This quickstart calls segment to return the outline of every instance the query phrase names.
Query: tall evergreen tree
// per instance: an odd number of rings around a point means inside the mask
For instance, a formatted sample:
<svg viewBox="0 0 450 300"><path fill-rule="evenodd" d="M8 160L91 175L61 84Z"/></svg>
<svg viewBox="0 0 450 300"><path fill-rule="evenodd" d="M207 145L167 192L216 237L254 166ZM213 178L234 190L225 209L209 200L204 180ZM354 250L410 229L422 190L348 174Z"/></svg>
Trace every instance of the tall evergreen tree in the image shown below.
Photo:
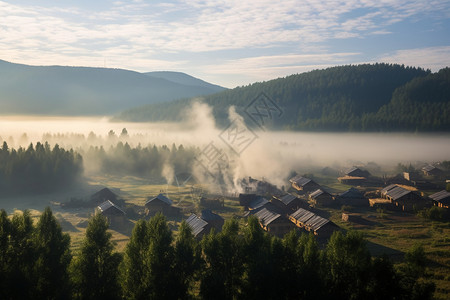
<svg viewBox="0 0 450 300"><path fill-rule="evenodd" d="M35 262L34 269L36 276L36 282L34 283L36 288L36 297L42 299L67 299L70 295L70 286L68 272L68 267L71 261L70 244L70 235L62 233L61 227L56 219L53 215L51 210L48 206L41 216L37 224L34 239L35 246L37 253L37 258Z"/></svg>
<svg viewBox="0 0 450 300"><path fill-rule="evenodd" d="M85 238L82 245L80 255L74 262L72 272L72 276L75 286L75 298L80 299L121 299L120 288L118 282L118 269L121 259L121 255L113 252L114 245L111 241L111 234L107 230L109 225L107 220L102 214L97 214L89 220Z"/></svg>
<svg viewBox="0 0 450 300"><path fill-rule="evenodd" d="M220 233L216 234L213 231L202 239L202 248L206 266L202 276L200 291L200 296L204 299L235 299L239 297L242 286L242 276L244 271L243 260L242 239L239 233L239 225L236 219L232 219L226 221Z"/></svg>
<svg viewBox="0 0 450 300"><path fill-rule="evenodd" d="M327 263L329 268L328 289L329 293L336 299L363 299L367 297L367 289L369 281L371 269L371 257L361 233L350 231L345 235L338 231L333 233L327 245L326 250Z"/></svg>
<svg viewBox="0 0 450 300"><path fill-rule="evenodd" d="M33 223L29 211L26 210L22 213L15 213L12 219L9 244L8 250L6 255L8 267L8 281L6 291L2 292L7 295L5 299L34 299L34 286L33 269L36 256L36 250L33 241Z"/></svg>

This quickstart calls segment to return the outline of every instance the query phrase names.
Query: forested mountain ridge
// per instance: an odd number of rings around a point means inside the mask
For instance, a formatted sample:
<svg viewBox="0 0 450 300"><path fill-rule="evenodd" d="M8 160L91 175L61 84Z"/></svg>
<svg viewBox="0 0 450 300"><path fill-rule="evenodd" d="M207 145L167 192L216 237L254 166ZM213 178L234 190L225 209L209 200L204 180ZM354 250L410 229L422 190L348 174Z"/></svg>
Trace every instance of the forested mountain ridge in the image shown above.
<svg viewBox="0 0 450 300"><path fill-rule="evenodd" d="M111 115L132 107L159 102L163 102L188 97L194 97L213 93L224 90L224 88L209 84L183 73L174 73L181 78L190 78L189 84L183 84L172 74L175 79L171 80L171 76L152 76L148 74L120 69L56 66L31 66L11 63L0 60L0 114L34 114L57 115Z"/></svg>
<svg viewBox="0 0 450 300"><path fill-rule="evenodd" d="M340 66L298 74L265 82L256 83L206 96L203 101L212 106L214 116L219 125L227 125L227 112L230 105L235 105L239 113L243 114L245 107L251 103L262 91L283 110L282 117L273 119L270 128L275 129L306 130L313 131L396 131L401 130L446 131L450 130L450 120L448 115L441 113L450 100L448 73L448 68L434 74L420 68L378 63L371 64ZM167 103L159 103L126 111L119 115L120 119L130 121L176 121L181 118L185 108L190 105L191 100L184 99ZM402 111L397 108L412 103L420 103L421 110L420 115L414 114L413 122L402 123ZM432 116L440 121L427 120L423 115ZM433 100L432 105L428 104L430 96ZM411 106L406 113L410 114ZM247 120L250 127L252 122ZM405 97L411 98L408 102ZM437 99L434 95L440 95Z"/></svg>

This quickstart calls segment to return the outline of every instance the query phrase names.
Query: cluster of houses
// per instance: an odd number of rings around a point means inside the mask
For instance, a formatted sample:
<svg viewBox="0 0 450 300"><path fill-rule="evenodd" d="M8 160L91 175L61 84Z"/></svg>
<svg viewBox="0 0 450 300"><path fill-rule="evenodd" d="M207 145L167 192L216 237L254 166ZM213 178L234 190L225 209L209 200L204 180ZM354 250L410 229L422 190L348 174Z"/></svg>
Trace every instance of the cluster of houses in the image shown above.
<svg viewBox="0 0 450 300"><path fill-rule="evenodd" d="M296 228L303 231L310 232L322 238L328 239L334 231L339 230L338 226L329 220L318 215L310 205L304 200L292 194L288 193L280 196L275 195L269 200L262 196L254 194L240 194L239 197L240 204L246 212L244 216L253 215L258 219L261 226L264 230L276 236L281 237L292 230Z"/></svg>
<svg viewBox="0 0 450 300"><path fill-rule="evenodd" d="M413 186L392 183L381 189L376 199L368 199L363 192L353 187L342 193L333 195L312 179L297 175L289 180L291 185L290 193L285 193L265 181L260 181L250 177L243 181L246 193L239 194L239 204L244 207L245 216L254 215L264 230L276 236L282 236L295 228L312 233L320 237L327 238L335 231L340 229L337 225L322 216L317 208L330 206L339 207L343 205L354 207L366 207L378 205L409 212L413 212L432 205L445 208L450 208L450 192L443 190L433 194L428 197L424 197ZM126 214L121 207L120 199L108 189L103 189L91 197L91 202L97 205L96 212L105 215L112 224L120 225L126 222ZM198 214L191 214L186 221L198 239L212 230L220 231L224 221L222 217L208 209ZM178 217L182 215L181 209L173 205L173 201L161 193L155 197L149 197L145 203L145 216L152 216L159 212L170 217ZM341 182L351 185L358 185L371 177L369 172L353 166L342 176L337 179ZM224 208L224 197L210 199L203 197L200 200L201 206L219 210ZM428 176L441 175L440 171L430 165L421 170ZM414 176L405 173L402 178L409 181ZM269 199L261 195L273 195Z"/></svg>

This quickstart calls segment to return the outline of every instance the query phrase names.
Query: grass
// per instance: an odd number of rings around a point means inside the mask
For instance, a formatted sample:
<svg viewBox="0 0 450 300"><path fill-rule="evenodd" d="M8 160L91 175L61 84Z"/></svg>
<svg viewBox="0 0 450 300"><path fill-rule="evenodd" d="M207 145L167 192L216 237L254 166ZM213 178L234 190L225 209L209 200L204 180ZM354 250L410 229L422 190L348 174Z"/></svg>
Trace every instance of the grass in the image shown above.
<svg viewBox="0 0 450 300"><path fill-rule="evenodd" d="M443 222L433 221L421 218L414 215L401 212L383 211L384 218L376 218L377 213L375 209L367 211L361 210L358 212L363 218L373 221L372 226L366 226L353 223L349 223L341 221L341 210L330 209L333 221L340 226L346 229L351 229L361 231L369 242L368 246L373 255L380 255L384 252L390 256L396 262L403 258L403 253L409 249L417 243L423 246L427 256L430 278L435 282L436 286L435 299L450 299L450 222Z"/></svg>

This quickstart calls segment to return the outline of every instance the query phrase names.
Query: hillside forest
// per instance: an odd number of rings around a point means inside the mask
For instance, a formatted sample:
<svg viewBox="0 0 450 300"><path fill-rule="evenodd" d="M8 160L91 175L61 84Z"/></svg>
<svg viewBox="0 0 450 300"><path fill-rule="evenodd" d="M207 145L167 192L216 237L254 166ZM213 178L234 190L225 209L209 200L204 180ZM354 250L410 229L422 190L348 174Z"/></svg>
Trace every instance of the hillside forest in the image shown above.
<svg viewBox="0 0 450 300"><path fill-rule="evenodd" d="M413 132L450 131L450 68L445 68L436 73L418 68L392 64L379 63L375 64L352 65L335 67L303 73L240 87L203 97L202 101L211 106L217 123L224 127L227 123L229 106L235 106L238 113L245 117L245 110L262 92L282 110L281 116L272 118L265 124L267 128L279 130L324 131L391 132L400 131ZM177 121L185 117L185 112L193 100L188 98L168 103L158 103L132 109L118 115L116 119L128 121ZM256 127L247 117L246 122L249 127Z"/></svg>

